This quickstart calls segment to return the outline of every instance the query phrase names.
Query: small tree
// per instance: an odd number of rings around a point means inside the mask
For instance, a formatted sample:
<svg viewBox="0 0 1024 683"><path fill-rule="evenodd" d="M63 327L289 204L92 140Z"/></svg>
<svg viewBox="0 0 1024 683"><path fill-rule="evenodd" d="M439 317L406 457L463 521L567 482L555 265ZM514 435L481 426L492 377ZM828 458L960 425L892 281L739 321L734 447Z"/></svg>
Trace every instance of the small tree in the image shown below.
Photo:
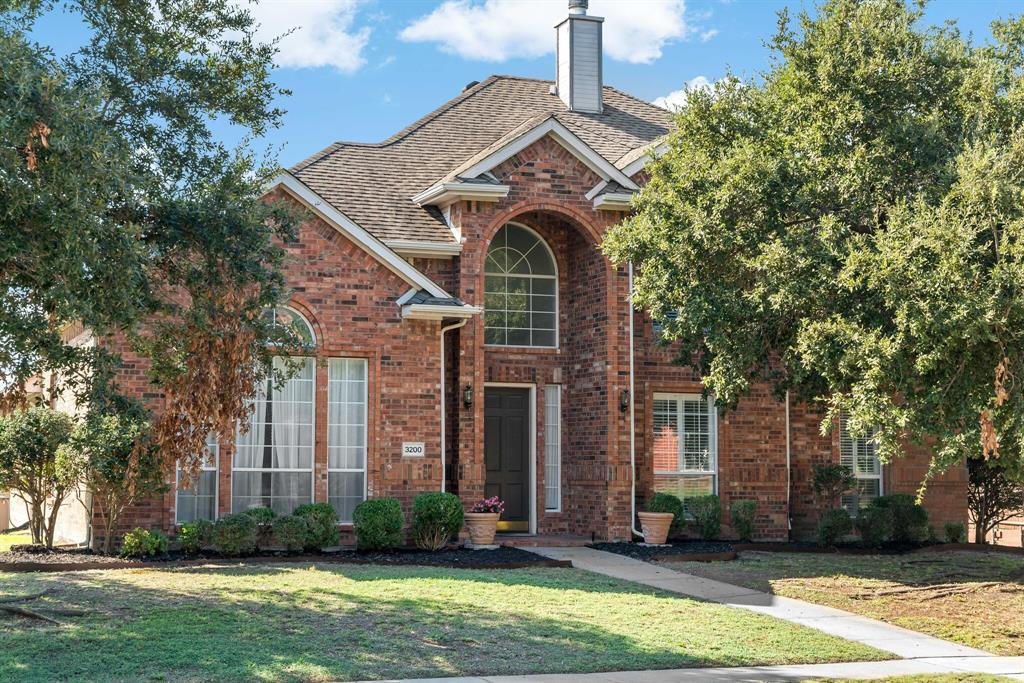
<svg viewBox="0 0 1024 683"><path fill-rule="evenodd" d="M72 437L72 447L82 458L84 465L84 480L92 493L94 506L100 517L103 534L102 550L107 554L111 551L116 530L124 511L138 500L165 491L167 487L157 452L149 437L149 426L141 406L130 405L122 411L89 416Z"/></svg>
<svg viewBox="0 0 1024 683"><path fill-rule="evenodd" d="M857 479L848 468L839 464L814 465L813 490L816 502L822 513L835 507L840 501L841 496L848 491L852 490L857 484Z"/></svg>
<svg viewBox="0 0 1024 683"><path fill-rule="evenodd" d="M60 508L77 485L80 473L77 459L63 446L71 434L73 423L70 417L49 408L40 406L0 417L0 489L12 489L22 494L28 510L32 542L53 546L55 526Z"/></svg>
<svg viewBox="0 0 1024 683"><path fill-rule="evenodd" d="M1024 515L1024 477L1009 469L1005 462L999 459L978 457L969 459L967 463L969 476L968 495L968 508L970 519L975 527L975 543L984 544L988 534L1001 522L1019 515Z"/></svg>

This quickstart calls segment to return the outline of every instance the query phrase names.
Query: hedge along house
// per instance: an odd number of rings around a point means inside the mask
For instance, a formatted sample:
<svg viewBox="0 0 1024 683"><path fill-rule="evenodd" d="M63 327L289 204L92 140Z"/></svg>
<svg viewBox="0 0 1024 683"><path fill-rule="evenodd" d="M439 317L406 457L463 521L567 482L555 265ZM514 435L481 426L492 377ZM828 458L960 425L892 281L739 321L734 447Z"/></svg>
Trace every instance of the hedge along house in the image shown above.
<svg viewBox="0 0 1024 683"><path fill-rule="evenodd" d="M672 364L678 350L661 346L653 321L630 306L630 267L614 267L598 249L604 234L630 210L631 197L645 181L645 166L671 128L670 113L602 84L602 19L586 14L586 0L570 0L568 17L556 27L556 78L553 82L496 75L468 86L454 99L379 144L337 142L281 174L267 191L311 210L297 241L286 245L292 299L273 313L280 324L297 326L311 351L284 388L264 387L255 398L250 428L231 443L211 443L207 470L191 490L179 490L135 510L126 524L170 528L176 523L268 505L283 513L310 501L330 501L344 523L364 498L394 496L407 508L418 493L445 489L469 502L493 494L505 499L504 532L628 540L634 528L634 511L653 490L671 490L685 497L718 492L726 509L733 499L757 499L756 537L775 540L811 532L818 517L810 488L813 464L842 461L858 473L863 499L884 492L916 492L928 465L926 452L882 468L868 439L851 439L842 429L825 438L819 432L821 416L807 406L778 400L761 385L731 413L718 412L692 369ZM926 500L935 522L965 519L964 473L958 470L930 483ZM127 364L123 381L147 390L142 366Z"/></svg>

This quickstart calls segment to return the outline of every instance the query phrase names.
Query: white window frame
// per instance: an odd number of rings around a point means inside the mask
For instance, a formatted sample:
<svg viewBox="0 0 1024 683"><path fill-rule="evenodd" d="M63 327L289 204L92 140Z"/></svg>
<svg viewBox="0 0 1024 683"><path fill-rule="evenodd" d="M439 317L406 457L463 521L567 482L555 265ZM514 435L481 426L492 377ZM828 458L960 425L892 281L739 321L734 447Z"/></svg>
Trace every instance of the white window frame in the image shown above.
<svg viewBox="0 0 1024 683"><path fill-rule="evenodd" d="M562 417L561 384L547 384L545 388L545 422L544 426L545 442L544 480L545 488L545 512L562 512L562 489L561 485L562 465L561 451L562 433ZM549 491L553 491L553 496L558 503L553 507L549 507ZM550 468L554 468L554 477L549 476Z"/></svg>
<svg viewBox="0 0 1024 683"><path fill-rule="evenodd" d="M316 358L312 356L280 356L286 361L298 359L312 361L312 412L310 429L312 430L312 451L310 468L265 468L235 467L234 458L238 451L238 444L241 434L241 422L236 422L235 449L233 449L231 469L232 473L236 472L285 473L297 473L309 472L310 480L310 498L309 503L315 502L316 498L315 478L317 433L316 426L317 400L317 365ZM241 512L234 509L234 490L232 487L232 513Z"/></svg>
<svg viewBox="0 0 1024 683"><path fill-rule="evenodd" d="M670 476L684 479L688 478L711 477L713 484L711 494L717 495L719 491L720 479L718 468L718 413L713 396L705 397L701 394L691 393L657 392L652 395L652 415L651 430L654 435L654 401L676 401L676 432L679 449L685 443L683 424L684 413L681 404L685 401L700 401L705 403L708 417L708 469L689 469L681 466L675 470L654 470L655 476ZM681 450L677 450L677 462L684 461Z"/></svg>
<svg viewBox="0 0 1024 683"><path fill-rule="evenodd" d="M284 327L278 321L277 315L278 311L283 310L293 314L304 326L309 336L310 342L302 344L302 348L315 348L317 343L317 337L314 328L307 318L299 311L293 307L288 305L279 305L266 309L271 317L271 322L274 327Z"/></svg>
<svg viewBox="0 0 1024 683"><path fill-rule="evenodd" d="M858 488L855 493L842 495L841 504L847 509L851 516L856 517L859 510L862 506L861 501L862 496L859 485L861 481L877 481L877 497L884 496L884 485L883 466L877 454L877 441L874 445L875 451L872 456L875 464L875 473L864 471L859 464L862 457L861 451L869 447L870 442L875 440L874 429L870 434L860 437L854 437L849 434L847 424L847 416L845 412L840 412L840 464L848 469L856 478L858 482ZM869 496L867 500L873 499Z"/></svg>
<svg viewBox="0 0 1024 683"><path fill-rule="evenodd" d="M369 406L368 402L369 368L368 359L355 357L332 357L327 361L361 361L363 369L363 393L362 397L363 413L363 465L362 469L354 468L331 468L330 463L330 427L331 382L330 369L328 365L328 417L327 492L327 502L330 503L331 496L330 485L330 473L363 473L363 501L367 500L368 494L368 474L369 444L368 421ZM352 519L346 520L339 518L339 524L349 525L353 523Z"/></svg>
<svg viewBox="0 0 1024 683"><path fill-rule="evenodd" d="M557 260L552 249L545 239L535 230L521 223L510 221L503 225L495 235L510 226L515 226L532 234L546 251L550 257L554 268L554 275L513 274L505 273L489 273L487 269L487 257L493 243L489 244L484 256L484 287L485 301L487 292L486 283L487 277L494 277L540 279L554 280L554 344L550 345L498 343L485 343L486 347L536 348L551 349L558 349L560 345L560 278ZM485 303L484 320L485 329L484 334L486 340L486 303ZM531 341L533 331L531 317ZM506 343L508 327L505 327L506 333ZM534 296L531 291L530 297Z"/></svg>
<svg viewBox="0 0 1024 683"><path fill-rule="evenodd" d="M220 449L219 439L214 435L212 443L208 435L205 446L208 452L204 458L200 468L200 472L215 471L214 500L214 511L212 521L216 521L219 517L219 494L220 484L219 471ZM176 462L175 475L175 525L187 524L181 520L179 515L181 508L179 496L182 490L180 484L180 468ZM213 467L205 465L208 457L212 459ZM210 451L211 445L214 450Z"/></svg>

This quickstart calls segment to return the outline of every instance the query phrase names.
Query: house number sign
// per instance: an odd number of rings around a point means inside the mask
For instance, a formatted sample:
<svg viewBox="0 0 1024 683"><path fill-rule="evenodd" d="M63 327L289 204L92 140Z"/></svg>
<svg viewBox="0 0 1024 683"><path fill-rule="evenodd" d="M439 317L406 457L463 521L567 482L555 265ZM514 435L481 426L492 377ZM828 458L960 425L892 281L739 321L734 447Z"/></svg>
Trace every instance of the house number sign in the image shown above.
<svg viewBox="0 0 1024 683"><path fill-rule="evenodd" d="M402 457L424 457L425 453L424 442L402 442Z"/></svg>

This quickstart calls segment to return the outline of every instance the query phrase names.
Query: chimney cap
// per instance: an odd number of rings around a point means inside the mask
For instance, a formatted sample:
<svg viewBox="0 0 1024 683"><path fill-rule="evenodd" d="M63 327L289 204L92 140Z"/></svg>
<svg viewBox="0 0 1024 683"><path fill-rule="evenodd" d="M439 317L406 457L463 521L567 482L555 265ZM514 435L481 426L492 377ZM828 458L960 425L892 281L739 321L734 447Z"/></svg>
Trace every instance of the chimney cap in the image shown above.
<svg viewBox="0 0 1024 683"><path fill-rule="evenodd" d="M568 8L570 14L580 14L585 15L587 11L589 2L586 0L568 0Z"/></svg>

